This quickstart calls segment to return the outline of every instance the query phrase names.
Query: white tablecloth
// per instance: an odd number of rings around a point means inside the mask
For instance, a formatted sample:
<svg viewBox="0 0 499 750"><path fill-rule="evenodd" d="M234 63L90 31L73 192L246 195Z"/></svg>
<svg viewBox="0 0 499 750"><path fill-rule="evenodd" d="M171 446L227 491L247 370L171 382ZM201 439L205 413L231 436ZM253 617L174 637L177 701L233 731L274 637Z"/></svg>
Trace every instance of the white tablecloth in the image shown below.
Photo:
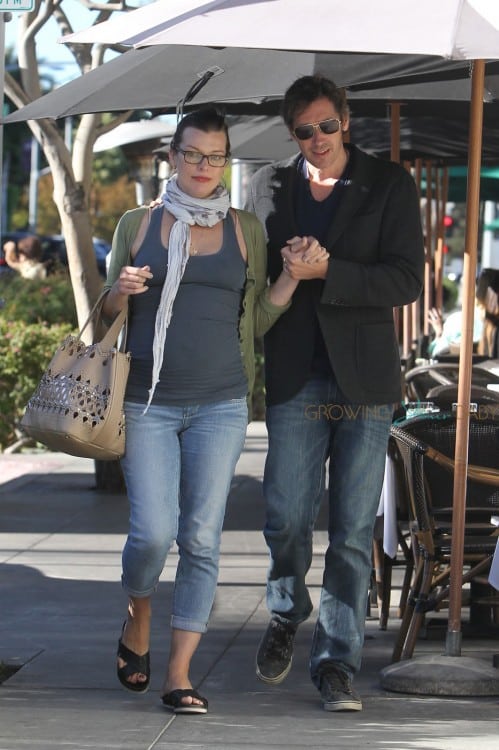
<svg viewBox="0 0 499 750"><path fill-rule="evenodd" d="M492 563L491 568L488 579L490 584L496 589L499 590L499 539L498 539L495 552ZM499 527L499 516L494 516L491 518L491 522Z"/></svg>
<svg viewBox="0 0 499 750"><path fill-rule="evenodd" d="M398 544L397 525L396 498L396 483L394 466L390 458L386 456L384 480L377 513L377 516L383 516L383 545L384 551L389 557L394 558L397 553Z"/></svg>

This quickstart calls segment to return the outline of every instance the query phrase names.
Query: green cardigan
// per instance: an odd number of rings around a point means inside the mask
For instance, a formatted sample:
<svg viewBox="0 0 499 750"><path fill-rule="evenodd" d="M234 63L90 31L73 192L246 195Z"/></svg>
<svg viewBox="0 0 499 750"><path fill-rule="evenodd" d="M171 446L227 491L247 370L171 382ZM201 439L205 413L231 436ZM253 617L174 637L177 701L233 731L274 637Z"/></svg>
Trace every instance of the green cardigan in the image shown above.
<svg viewBox="0 0 499 750"><path fill-rule="evenodd" d="M246 280L239 323L239 334L242 359L248 381L248 404L251 419L251 397L255 379L254 338L262 336L289 307L290 303L283 306L274 305L270 300L267 278L267 250L263 227L257 218L248 212L237 209L237 213L247 248L247 261ZM144 214L149 210L145 207L140 207L126 212L121 218L114 233L109 269L104 289L110 289L119 276L121 268L130 263L130 252Z"/></svg>

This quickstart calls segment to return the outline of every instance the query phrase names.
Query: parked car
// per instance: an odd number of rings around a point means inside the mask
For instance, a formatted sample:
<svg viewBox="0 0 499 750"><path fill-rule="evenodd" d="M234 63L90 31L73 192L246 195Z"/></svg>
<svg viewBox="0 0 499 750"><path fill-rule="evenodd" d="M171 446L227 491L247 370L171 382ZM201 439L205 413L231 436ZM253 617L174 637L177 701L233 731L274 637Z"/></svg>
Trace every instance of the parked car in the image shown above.
<svg viewBox="0 0 499 750"><path fill-rule="evenodd" d="M50 266L59 263L67 267L68 263L66 244L63 235L39 235L43 251L42 259L47 265L50 271ZM93 238L93 245L99 272L104 278L106 275L106 257L111 248L111 244L100 238ZM2 235L0 247L0 273L12 273L12 271L6 263L3 246L6 241L11 240L17 243L21 238L33 234L25 231L17 231L15 232L8 232Z"/></svg>

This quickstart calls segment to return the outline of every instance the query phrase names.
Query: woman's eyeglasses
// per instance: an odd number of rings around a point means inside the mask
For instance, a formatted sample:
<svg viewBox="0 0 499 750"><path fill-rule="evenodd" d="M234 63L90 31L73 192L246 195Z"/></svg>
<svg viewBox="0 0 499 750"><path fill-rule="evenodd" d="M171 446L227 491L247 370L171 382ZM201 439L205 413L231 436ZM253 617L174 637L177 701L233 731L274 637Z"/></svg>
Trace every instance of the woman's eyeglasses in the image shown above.
<svg viewBox="0 0 499 750"><path fill-rule="evenodd" d="M339 129L342 121L336 118L331 118L314 123L299 125L292 131L298 140L307 140L313 137L315 131L319 129L324 134L328 135L336 133Z"/></svg>
<svg viewBox="0 0 499 750"><path fill-rule="evenodd" d="M211 167L223 167L228 163L229 159L226 155L216 154L205 155L200 152L178 148L176 150L183 155L183 157L186 163L196 165L200 164L205 158Z"/></svg>

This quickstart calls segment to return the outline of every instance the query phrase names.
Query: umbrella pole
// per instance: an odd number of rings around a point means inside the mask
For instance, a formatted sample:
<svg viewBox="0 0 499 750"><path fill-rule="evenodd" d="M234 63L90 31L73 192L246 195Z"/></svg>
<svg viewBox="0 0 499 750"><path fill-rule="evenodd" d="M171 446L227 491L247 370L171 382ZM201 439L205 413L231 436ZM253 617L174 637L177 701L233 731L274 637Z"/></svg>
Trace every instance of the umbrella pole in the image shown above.
<svg viewBox="0 0 499 750"><path fill-rule="evenodd" d="M390 117L390 125L391 135L390 140L391 150L390 157L393 162L400 163L400 123L401 103L393 101L389 103ZM408 313L408 306L402 307L402 356L405 362L407 368L407 361L410 351L410 327L409 329L410 319ZM394 309L394 319L398 336L400 339L400 308Z"/></svg>
<svg viewBox="0 0 499 750"><path fill-rule="evenodd" d="M400 164L400 114L401 106L400 102L390 102L390 112L391 134L391 160Z"/></svg>
<svg viewBox="0 0 499 750"><path fill-rule="evenodd" d="M435 279L435 303L437 308L443 312L443 271L444 259L443 255L444 237L444 219L447 194L445 183L445 177L446 171L444 167L443 175L437 168L436 173L436 216L437 238L436 242L434 271Z"/></svg>
<svg viewBox="0 0 499 750"><path fill-rule="evenodd" d="M417 357L422 355L422 347L421 312L421 297L411 304L412 314L412 330L413 340L412 345ZM414 177L419 198L421 199L422 164L421 158L416 158L414 166Z"/></svg>
<svg viewBox="0 0 499 750"><path fill-rule="evenodd" d="M429 312L433 302L432 255L432 177L432 165L431 161L425 161L426 188L425 227L425 257L424 280L424 298L423 321L423 333L427 340L429 340L430 329L429 318Z"/></svg>
<svg viewBox="0 0 499 750"><path fill-rule="evenodd" d="M484 77L485 65L484 60L476 60L473 65L470 121L465 244L463 279L463 302L462 313L463 323L459 362L458 401L457 410L453 506L448 630L446 640L446 656L461 656L461 628L462 579L467 470L473 342L473 325L477 260L480 177L482 138Z"/></svg>

